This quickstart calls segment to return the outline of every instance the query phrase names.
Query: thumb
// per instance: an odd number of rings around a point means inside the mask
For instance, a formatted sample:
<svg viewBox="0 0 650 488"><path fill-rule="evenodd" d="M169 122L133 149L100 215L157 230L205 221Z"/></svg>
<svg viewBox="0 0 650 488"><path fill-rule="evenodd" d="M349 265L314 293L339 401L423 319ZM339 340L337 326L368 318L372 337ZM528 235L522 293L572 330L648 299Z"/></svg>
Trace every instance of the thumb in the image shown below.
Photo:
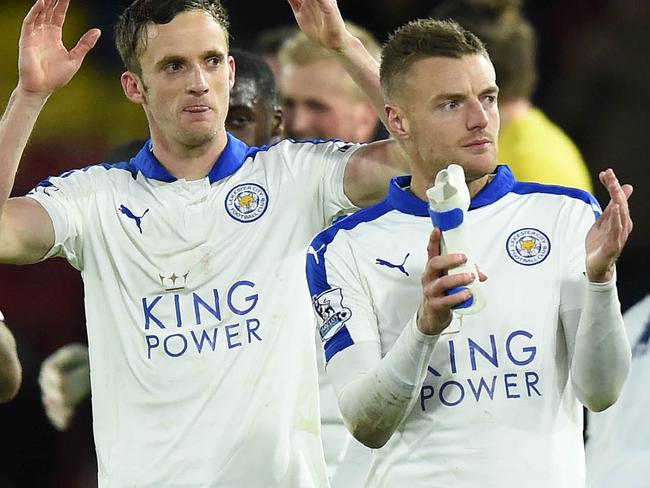
<svg viewBox="0 0 650 488"><path fill-rule="evenodd" d="M74 48L70 52L70 56L80 64L83 60L87 54L96 44L98 40L101 35L101 31L95 28L88 31L82 36Z"/></svg>

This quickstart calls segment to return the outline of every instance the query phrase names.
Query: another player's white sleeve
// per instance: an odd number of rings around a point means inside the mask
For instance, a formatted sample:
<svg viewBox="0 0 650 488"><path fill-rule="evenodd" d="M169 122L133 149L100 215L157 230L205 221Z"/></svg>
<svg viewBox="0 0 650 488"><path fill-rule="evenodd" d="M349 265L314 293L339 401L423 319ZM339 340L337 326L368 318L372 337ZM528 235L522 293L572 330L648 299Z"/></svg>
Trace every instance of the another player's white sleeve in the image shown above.
<svg viewBox="0 0 650 488"><path fill-rule="evenodd" d="M83 215L87 206L88 196L92 191L90 175L81 170L72 170L58 177L52 177L39 183L27 196L39 202L49 214L53 224L55 235L54 245L43 258L58 257L65 257L78 271L83 269L82 243L83 233Z"/></svg>
<svg viewBox="0 0 650 488"><path fill-rule="evenodd" d="M629 370L631 355L629 343L625 331L616 288L615 281L604 284L589 283L586 276L584 239L588 230L594 222L593 215L589 207L574 209L574 217L567 228L576 229L575 233L567 231L568 237L564 244L564 269L567 269L562 282L560 316L565 333L568 353L571 379L576 396L586 407L593 411L603 411L617 400Z"/></svg>
<svg viewBox="0 0 650 488"><path fill-rule="evenodd" d="M352 155L361 145L333 140L329 141L297 142L287 140L280 143L278 149L283 151L284 160L295 180L296 186L295 190L307 195L318 204L323 218L323 225L329 224L334 216L343 212L346 213L357 209L345 194L344 189L344 176L347 163Z"/></svg>
<svg viewBox="0 0 650 488"><path fill-rule="evenodd" d="M378 448L384 445L407 416L418 397L427 369L438 336L426 336L417 330L415 316L407 324L389 352L382 359L376 315L373 311L372 301L357 274L352 252L345 242L328 243L327 231L319 235L312 244L311 250L321 250L308 256L307 271L311 294L319 325L319 334L324 343L328 375L338 394L340 408L345 424L356 439L371 448Z"/></svg>

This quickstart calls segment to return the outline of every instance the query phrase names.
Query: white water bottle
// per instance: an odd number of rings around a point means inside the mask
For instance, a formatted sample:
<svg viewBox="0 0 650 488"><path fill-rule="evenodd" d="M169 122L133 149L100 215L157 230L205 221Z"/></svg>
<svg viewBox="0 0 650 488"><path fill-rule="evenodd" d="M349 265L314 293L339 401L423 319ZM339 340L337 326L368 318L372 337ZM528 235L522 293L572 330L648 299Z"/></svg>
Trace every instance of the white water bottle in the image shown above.
<svg viewBox="0 0 650 488"><path fill-rule="evenodd" d="M449 275L464 273L474 273L477 277L471 284L454 288L447 291L448 295L460 292L466 289L470 290L473 296L452 308L455 314L466 315L477 313L485 307L485 301L480 286L478 272L472 259L470 242L463 224L469 208L471 198L465 180L463 168L455 164L451 164L436 175L434 186L428 189L426 193L429 201L429 212L434 225L442 231L441 250L441 255L461 253L467 256L467 261L461 266L448 270Z"/></svg>

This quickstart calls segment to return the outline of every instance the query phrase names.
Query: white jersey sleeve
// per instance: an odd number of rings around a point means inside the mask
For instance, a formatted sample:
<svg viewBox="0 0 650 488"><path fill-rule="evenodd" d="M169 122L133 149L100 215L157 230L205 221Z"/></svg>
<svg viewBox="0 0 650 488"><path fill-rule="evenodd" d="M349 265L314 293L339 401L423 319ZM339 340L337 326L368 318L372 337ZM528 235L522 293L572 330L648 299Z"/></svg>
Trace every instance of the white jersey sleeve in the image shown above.
<svg viewBox="0 0 650 488"><path fill-rule="evenodd" d="M39 183L27 196L34 199L42 205L51 218L55 234L54 245L43 259L54 257L64 257L78 270L83 270L83 253L84 211L87 207L88 197L94 190L92 174L84 170L71 170L57 177L51 177Z"/></svg>
<svg viewBox="0 0 650 488"><path fill-rule="evenodd" d="M594 200L590 208L586 206L573 207L574 215L569 215L566 236L568 239L562 244L566 254L563 267L566 271L562 278L560 313L566 341L573 388L578 399L589 409L599 411L611 405L619 395L629 367L629 345L626 338L615 283L601 284L589 283L586 275L585 258L585 238L590 228L601 213L600 208Z"/></svg>
<svg viewBox="0 0 650 488"><path fill-rule="evenodd" d="M318 331L319 336L324 345L325 357L328 362L334 355L353 344L366 343L375 344L379 355L380 340L377 319L368 292L356 271L356 260L346 234L338 232L355 217L348 217L320 234L314 239L308 251L307 262L307 277L313 304L319 326Z"/></svg>
<svg viewBox="0 0 650 488"><path fill-rule="evenodd" d="M287 140L280 143L278 149L282 152L284 161L290 173L294 178L295 186L294 191L304 192L308 194L313 194L319 210L325 218L323 225L328 224L334 216L342 212L350 212L356 208L344 193L344 176L346 166L350 158L361 145L341 142L336 140L326 141L310 141L296 142ZM290 187L285 191L292 191Z"/></svg>

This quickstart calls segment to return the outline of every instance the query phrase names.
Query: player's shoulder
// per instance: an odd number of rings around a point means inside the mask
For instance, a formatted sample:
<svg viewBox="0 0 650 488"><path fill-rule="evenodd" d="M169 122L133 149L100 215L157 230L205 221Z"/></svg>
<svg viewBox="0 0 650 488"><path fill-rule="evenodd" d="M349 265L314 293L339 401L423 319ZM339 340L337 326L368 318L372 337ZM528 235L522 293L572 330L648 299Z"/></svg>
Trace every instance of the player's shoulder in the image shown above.
<svg viewBox="0 0 650 488"><path fill-rule="evenodd" d="M298 154L305 155L313 154L317 155L329 153L339 153L344 154L350 150L361 145L359 144L345 142L339 139L330 139L326 140L320 139L307 139L303 140L291 139L283 139L274 144L257 147L249 147L245 156L255 158L259 156L265 156L272 157L276 155L285 156L290 156Z"/></svg>
<svg viewBox="0 0 650 488"><path fill-rule="evenodd" d="M349 215L339 218L331 225L316 235L311 242L310 253L315 252L323 254L329 249L345 242L349 242L351 238L357 241L365 237L372 238L373 230L376 228L383 217L394 209L388 202L384 200L370 207L359 210Z"/></svg>
<svg viewBox="0 0 650 488"><path fill-rule="evenodd" d="M566 203L580 207L590 207L592 211L598 215L603 212L598 202L592 194L582 189L575 188L558 185L554 185L531 182L524 182L516 181L511 190L512 193L520 196L537 197L544 200L555 200L559 199Z"/></svg>
<svg viewBox="0 0 650 488"><path fill-rule="evenodd" d="M133 164L129 162L120 162L118 163L100 163L77 169L72 169L58 175L49 177L41 181L36 185L35 189L56 187L61 188L91 187L96 189L117 184L122 181L131 180L135 180L137 175L137 170Z"/></svg>

